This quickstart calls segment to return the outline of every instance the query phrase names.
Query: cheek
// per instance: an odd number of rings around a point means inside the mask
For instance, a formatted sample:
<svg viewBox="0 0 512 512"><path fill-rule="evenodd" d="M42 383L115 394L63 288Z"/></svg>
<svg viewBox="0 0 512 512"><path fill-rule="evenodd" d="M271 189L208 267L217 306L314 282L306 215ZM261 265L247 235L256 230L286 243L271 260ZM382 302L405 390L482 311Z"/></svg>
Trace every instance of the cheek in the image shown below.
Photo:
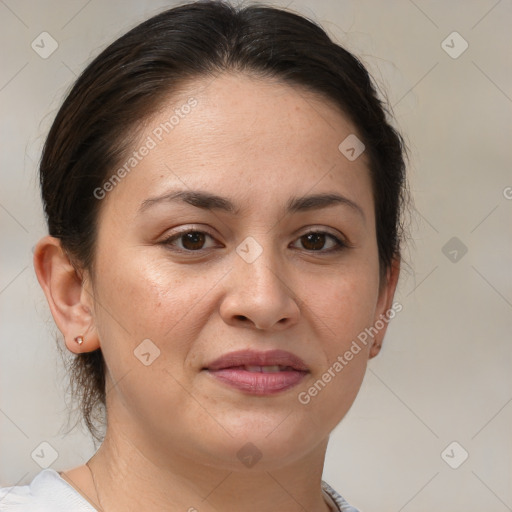
<svg viewBox="0 0 512 512"><path fill-rule="evenodd" d="M202 275L197 272L192 272L191 267L180 268L161 257L157 258L141 248L126 249L115 254L113 243L108 252L110 258L98 259L97 272L98 279L97 302L102 305L97 307L98 319L97 324L103 351L111 372L122 373L128 367L139 364L134 357L134 352L144 340L149 339L160 351L158 362L175 369L185 360L194 340L198 337L203 326L203 319L208 318L209 301L205 299L205 293L217 279L206 272ZM115 261L115 266L109 264L108 260Z"/></svg>
<svg viewBox="0 0 512 512"><path fill-rule="evenodd" d="M186 281L184 275L175 269L168 268L164 260L155 261L147 251L134 248L127 249L121 254L115 254L114 249L110 252L112 259L117 263L111 266L107 264L100 266L98 274L101 278L101 296L117 315L119 324L134 335L149 337L172 327L174 320L179 318L185 314L198 291L196 282ZM185 286L188 293L182 293Z"/></svg>
<svg viewBox="0 0 512 512"><path fill-rule="evenodd" d="M317 319L317 323L324 326L325 336L330 340L329 344L336 348L341 348L362 330L373 322L378 298L378 273L372 266L361 266L357 268L352 267L329 278L321 280L312 280L309 287L304 289L304 294L308 308Z"/></svg>
<svg viewBox="0 0 512 512"><path fill-rule="evenodd" d="M357 268L348 269L335 277L322 283L321 291L309 296L307 301L312 323L317 326L317 336L323 352L323 365L308 388L302 390L305 394L301 403L307 406L314 415L318 415L335 425L350 408L358 392L364 376L368 359L371 340L364 331L373 324L378 296L378 273L372 265L362 265Z"/></svg>
<svg viewBox="0 0 512 512"><path fill-rule="evenodd" d="M129 410L137 410L146 417L156 416L160 406L164 411L186 406L186 397L179 383L183 369L183 364L192 343L201 328L198 316L200 312L199 299L204 293L199 283L189 280L181 273L171 269L163 261L155 262L141 250L136 259L134 250L131 258L128 250L117 254L111 249L109 258L98 259L97 272L98 287L96 291L97 313L96 323L100 337L101 346L111 379L110 387L115 383L116 396ZM109 266L107 259L117 261L115 266ZM117 406L111 401L111 407Z"/></svg>
<svg viewBox="0 0 512 512"><path fill-rule="evenodd" d="M309 301L312 321L317 327L318 346L323 352L323 365L317 369L313 379L298 391L297 400L311 418L316 418L320 420L318 427L324 429L328 432L334 428L345 415L353 404L362 383L365 374L369 353L371 339L360 335L373 323L377 296L377 284L372 278L362 279L360 275L352 278L345 275L343 279L331 280L324 288L324 292L311 297Z"/></svg>

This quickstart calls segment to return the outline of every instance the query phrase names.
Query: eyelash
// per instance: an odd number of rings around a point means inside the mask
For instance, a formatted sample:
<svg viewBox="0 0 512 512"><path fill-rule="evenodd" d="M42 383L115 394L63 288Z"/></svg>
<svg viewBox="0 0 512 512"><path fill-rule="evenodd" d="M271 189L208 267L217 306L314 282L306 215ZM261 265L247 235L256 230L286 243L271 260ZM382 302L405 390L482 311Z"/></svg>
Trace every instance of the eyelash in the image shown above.
<svg viewBox="0 0 512 512"><path fill-rule="evenodd" d="M341 240L337 237L329 232L318 230L311 230L299 236L296 240L300 240L304 236L312 234L322 235L326 235L326 238L329 238L335 242L336 246L327 250L312 250L304 249L307 253L328 254L338 252L353 247L352 245L347 242ZM187 229L171 235L160 242L162 245L169 246L173 245L172 242L178 240L183 236L190 233L203 234L213 239L215 238L207 232L196 229ZM194 250L178 248L173 249L178 252L190 254L199 253L212 248Z"/></svg>

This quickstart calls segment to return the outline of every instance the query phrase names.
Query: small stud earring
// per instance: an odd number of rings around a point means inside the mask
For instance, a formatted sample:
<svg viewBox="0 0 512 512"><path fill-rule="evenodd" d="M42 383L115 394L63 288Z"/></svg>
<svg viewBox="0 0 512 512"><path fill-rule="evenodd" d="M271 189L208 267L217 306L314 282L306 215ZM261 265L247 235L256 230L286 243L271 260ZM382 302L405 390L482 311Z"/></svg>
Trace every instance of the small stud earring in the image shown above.
<svg viewBox="0 0 512 512"><path fill-rule="evenodd" d="M84 341L84 340L83 336L78 336L74 338L74 341L79 345L81 345Z"/></svg>

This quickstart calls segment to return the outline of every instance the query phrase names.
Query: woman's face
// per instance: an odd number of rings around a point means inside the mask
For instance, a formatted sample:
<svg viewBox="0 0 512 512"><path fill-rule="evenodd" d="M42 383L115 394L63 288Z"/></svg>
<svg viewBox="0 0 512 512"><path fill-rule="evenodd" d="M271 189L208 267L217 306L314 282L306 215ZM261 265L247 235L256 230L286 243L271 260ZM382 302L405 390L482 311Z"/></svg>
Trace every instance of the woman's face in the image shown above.
<svg viewBox="0 0 512 512"><path fill-rule="evenodd" d="M240 469L244 453L262 454L261 467L275 467L305 456L320 446L349 409L360 387L368 359L378 352L370 338L356 354L353 342L389 308L396 280L379 292L379 267L371 183L366 154L350 161L337 146L357 130L334 106L297 87L226 73L213 80L196 81L148 120L142 135L127 158L127 170L101 201L94 278L83 297L93 313L94 327L107 364L107 403L110 427L120 426L139 448L152 451L156 458L178 453L199 462ZM246 352L215 363L219 358L240 350ZM353 358L343 357L352 348ZM301 369L292 356L303 361ZM376 337L381 341L385 328Z"/></svg>

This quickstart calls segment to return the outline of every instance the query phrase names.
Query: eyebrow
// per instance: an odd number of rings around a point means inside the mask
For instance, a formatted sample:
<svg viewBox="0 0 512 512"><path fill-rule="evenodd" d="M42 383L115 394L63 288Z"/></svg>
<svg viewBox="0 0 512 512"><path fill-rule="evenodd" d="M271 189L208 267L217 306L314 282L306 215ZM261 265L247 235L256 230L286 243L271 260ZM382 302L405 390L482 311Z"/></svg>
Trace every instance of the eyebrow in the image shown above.
<svg viewBox="0 0 512 512"><path fill-rule="evenodd" d="M207 210L218 210L237 215L241 209L228 199L211 193L200 191L184 190L186 191L174 191L157 197L149 198L143 201L139 208L139 214L145 211L155 204L162 203L177 202L181 201L196 207ZM363 209L356 203L347 197L337 194L329 193L316 194L293 198L288 201L286 208L286 213L295 213L321 209L338 205L343 205L348 207L356 212L366 221L365 215Z"/></svg>

